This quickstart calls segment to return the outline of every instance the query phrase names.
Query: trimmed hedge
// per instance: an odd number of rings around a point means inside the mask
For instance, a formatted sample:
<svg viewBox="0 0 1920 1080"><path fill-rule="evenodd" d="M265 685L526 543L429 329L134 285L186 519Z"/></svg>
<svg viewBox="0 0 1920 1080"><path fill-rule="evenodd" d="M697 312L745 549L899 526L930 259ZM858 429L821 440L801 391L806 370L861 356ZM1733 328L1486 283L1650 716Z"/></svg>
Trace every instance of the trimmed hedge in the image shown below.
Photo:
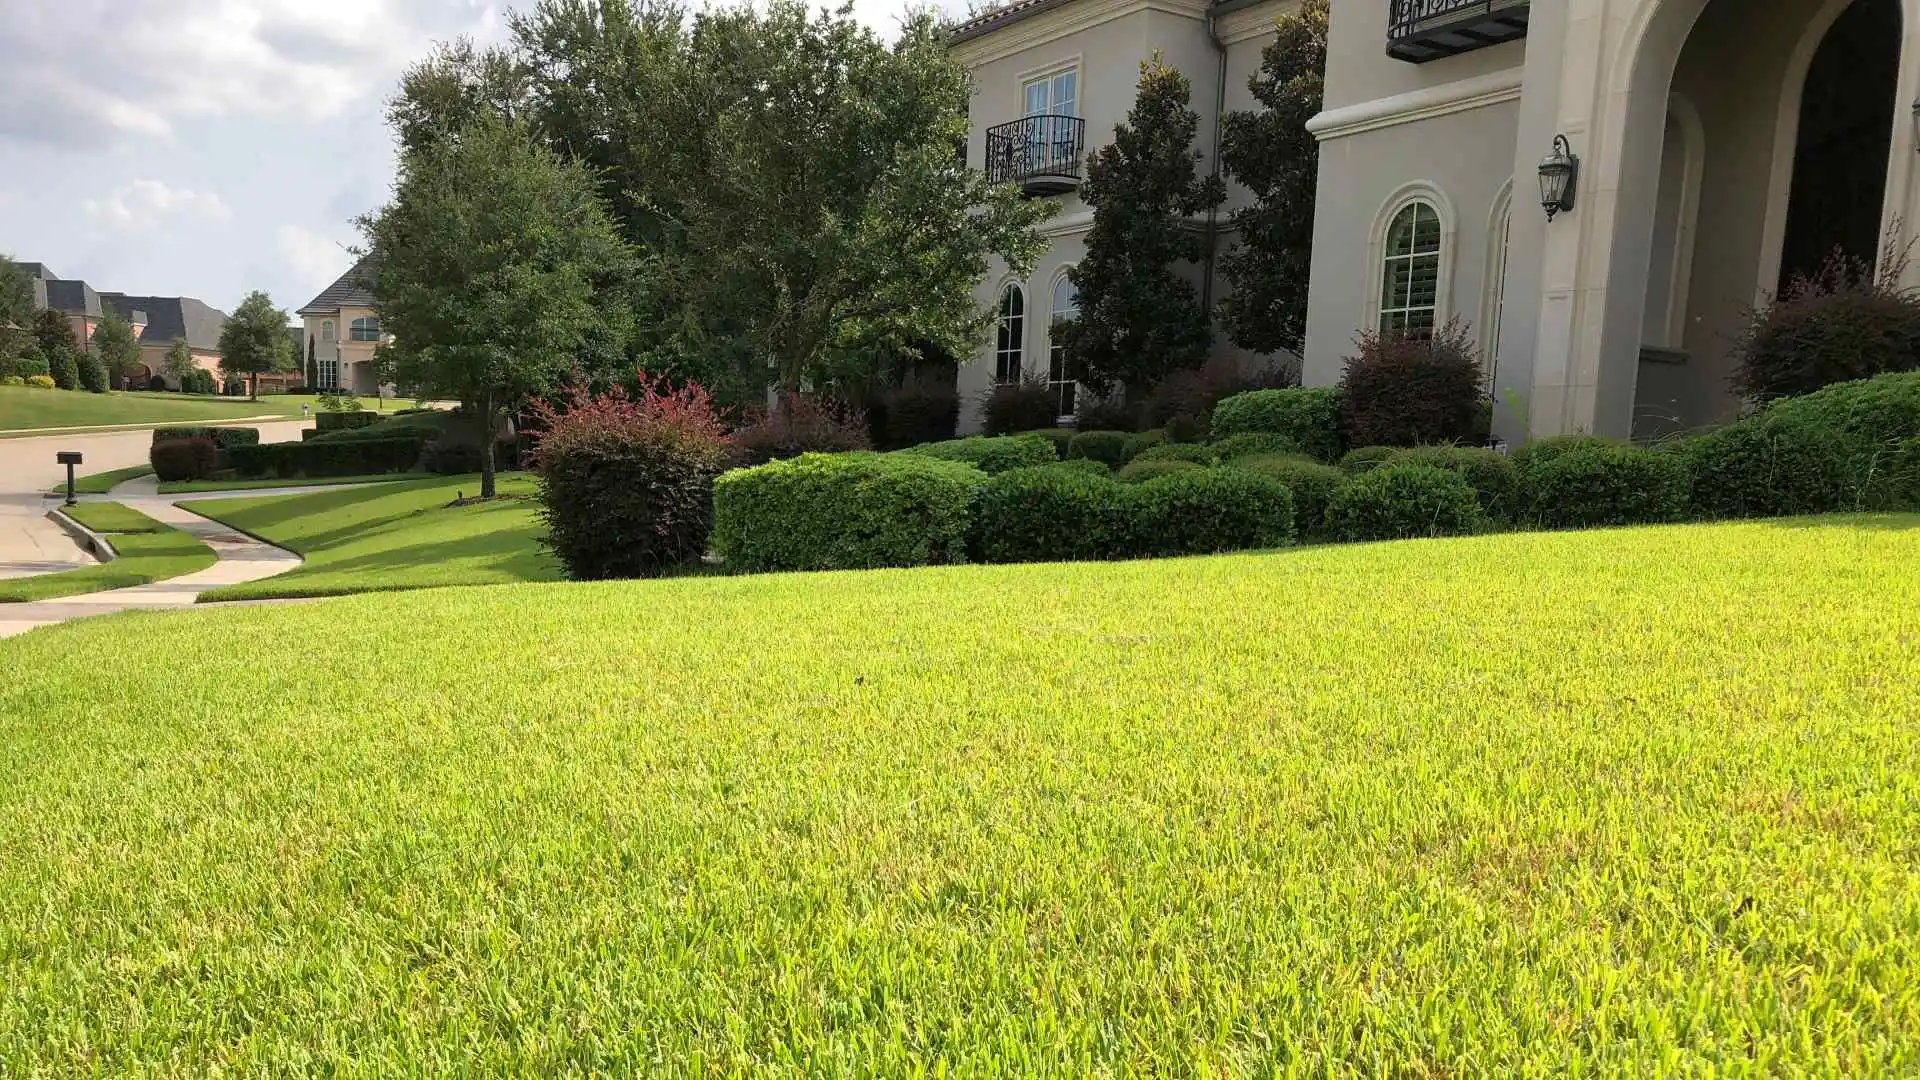
<svg viewBox="0 0 1920 1080"><path fill-rule="evenodd" d="M1625 445L1588 445L1532 463L1521 476L1526 519L1546 528L1578 528L1671 522L1682 519L1688 510L1689 478L1685 463L1678 456Z"/></svg>
<svg viewBox="0 0 1920 1080"><path fill-rule="evenodd" d="M1110 479L1113 471L1104 463L1090 459L1080 458L1067 460L1036 468L1051 469L1071 474L1096 476Z"/></svg>
<svg viewBox="0 0 1920 1080"><path fill-rule="evenodd" d="M1013 469L1054 463L1058 457L1050 440L1031 435L1013 436L977 436L918 446L896 453L970 464L988 474L995 474Z"/></svg>
<svg viewBox="0 0 1920 1080"><path fill-rule="evenodd" d="M1070 459L1088 459L1116 468L1126 463L1128 459L1126 452L1129 443L1139 436L1119 431L1092 430L1076 433L1068 444L1066 457Z"/></svg>
<svg viewBox="0 0 1920 1080"><path fill-rule="evenodd" d="M964 561L975 499L986 482L986 474L968 463L917 452L885 454L860 452L830 455L814 454L722 474L714 484L714 547L734 567L749 571L820 570L929 565ZM1038 446L1051 458L1051 447L1042 440L1027 440L1025 445Z"/></svg>
<svg viewBox="0 0 1920 1080"><path fill-rule="evenodd" d="M1064 460L1069 456L1068 452L1070 444L1077 434L1072 428L1050 427L1017 433L1021 436L1028 436L1047 440L1054 448L1056 458Z"/></svg>
<svg viewBox="0 0 1920 1080"><path fill-rule="evenodd" d="M1292 493L1297 532L1304 538L1321 538L1327 533L1327 511L1334 497L1350 480L1349 474L1338 468L1303 456L1276 455L1233 460L1225 467L1255 472L1285 484Z"/></svg>
<svg viewBox="0 0 1920 1080"><path fill-rule="evenodd" d="M1292 388L1254 391L1229 397L1217 403L1212 418L1212 432L1216 440L1242 434L1265 434L1281 436L1291 440L1300 451L1324 461L1334 461L1342 452L1340 393L1336 388Z"/></svg>
<svg viewBox="0 0 1920 1080"><path fill-rule="evenodd" d="M981 562L1085 561L1125 557L1138 547L1133 490L1103 474L1096 476L1064 464L1012 470L987 479L974 506L971 552Z"/></svg>
<svg viewBox="0 0 1920 1080"><path fill-rule="evenodd" d="M180 426L155 428L151 441L156 444L165 441L198 437L208 439L219 449L225 451L240 446L256 445L261 441L258 428L239 427Z"/></svg>
<svg viewBox="0 0 1920 1080"><path fill-rule="evenodd" d="M1468 534L1479 530L1483 525L1478 498L1470 485L1459 474L1429 465L1387 463L1355 477L1332 498L1327 513L1328 534L1342 541L1390 540Z"/></svg>
<svg viewBox="0 0 1920 1080"><path fill-rule="evenodd" d="M1381 446L1371 446L1354 449L1342 456L1337 463L1339 468L1351 474L1363 473L1372 470L1392 458L1404 448Z"/></svg>
<svg viewBox="0 0 1920 1080"><path fill-rule="evenodd" d="M1207 466L1192 461L1175 459L1144 459L1131 462L1118 471L1116 478L1120 483L1139 484L1163 476L1203 469Z"/></svg>
<svg viewBox="0 0 1920 1080"><path fill-rule="evenodd" d="M1221 459L1212 446L1195 443L1164 443L1150 448L1135 456L1132 462L1159 461L1185 461L1204 466L1212 466Z"/></svg>
<svg viewBox="0 0 1920 1080"><path fill-rule="evenodd" d="M1229 462L1239 458L1259 456L1292 455L1304 455L1304 449L1290 437L1271 433L1247 432L1220 439L1211 444L1211 449L1219 461Z"/></svg>
<svg viewBox="0 0 1920 1080"><path fill-rule="evenodd" d="M1461 476L1474 489L1482 510L1492 521L1509 522L1517 515L1520 481L1516 467L1509 457L1489 449L1442 445L1408 448L1393 454L1387 461L1392 464L1420 464L1448 470Z"/></svg>
<svg viewBox="0 0 1920 1080"><path fill-rule="evenodd" d="M1514 449L1511 456L1514 466L1523 474L1532 468L1569 453L1595 448L1606 448L1630 445L1618 440L1589 435L1568 435L1533 439Z"/></svg>
<svg viewBox="0 0 1920 1080"><path fill-rule="evenodd" d="M322 410L314 413L315 430L322 432L330 432L370 426L382 418L380 412L368 410L328 411Z"/></svg>
<svg viewBox="0 0 1920 1080"><path fill-rule="evenodd" d="M1250 471L1230 469L1193 469L1155 478L1139 486L1134 521L1141 553L1151 555L1191 555L1283 546L1293 542L1295 535L1293 502L1289 488L1278 480Z"/></svg>
<svg viewBox="0 0 1920 1080"><path fill-rule="evenodd" d="M416 466L431 436L421 433L410 436L346 441L309 440L300 442L272 443L236 447L227 453L234 471L243 477L316 477L410 471Z"/></svg>
<svg viewBox="0 0 1920 1080"><path fill-rule="evenodd" d="M1146 451L1167 442L1170 437L1165 429L1151 429L1132 434L1124 444L1122 454L1122 463L1131 461Z"/></svg>
<svg viewBox="0 0 1920 1080"><path fill-rule="evenodd" d="M212 476L219 468L219 450L211 439L198 435L168 439L156 442L150 446L150 464L157 479L162 482L173 482L199 480Z"/></svg>

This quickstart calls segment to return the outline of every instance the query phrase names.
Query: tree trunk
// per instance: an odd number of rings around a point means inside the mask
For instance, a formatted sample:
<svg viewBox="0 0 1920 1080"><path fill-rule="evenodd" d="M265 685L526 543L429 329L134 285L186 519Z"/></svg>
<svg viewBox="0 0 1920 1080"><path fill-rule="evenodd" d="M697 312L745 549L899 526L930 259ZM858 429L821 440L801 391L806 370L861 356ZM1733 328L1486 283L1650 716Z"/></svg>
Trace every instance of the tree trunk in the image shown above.
<svg viewBox="0 0 1920 1080"><path fill-rule="evenodd" d="M249 401L257 401L257 373L253 373L248 375L249 397Z"/></svg>
<svg viewBox="0 0 1920 1080"><path fill-rule="evenodd" d="M489 389L481 391L478 412L480 446L482 460L481 499L494 497L496 488L495 475L494 417L493 392Z"/></svg>

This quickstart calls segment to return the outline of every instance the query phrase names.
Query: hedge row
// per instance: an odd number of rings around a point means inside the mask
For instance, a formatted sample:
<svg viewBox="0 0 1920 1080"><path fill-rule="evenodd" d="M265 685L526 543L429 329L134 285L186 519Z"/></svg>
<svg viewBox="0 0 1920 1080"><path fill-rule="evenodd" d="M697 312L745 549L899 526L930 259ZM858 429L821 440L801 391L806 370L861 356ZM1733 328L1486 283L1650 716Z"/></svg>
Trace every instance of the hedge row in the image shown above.
<svg viewBox="0 0 1920 1080"><path fill-rule="evenodd" d="M247 427L176 426L155 428L152 437L152 443L157 444L168 441L192 438L206 438L222 451L230 450L238 446L257 445L260 440L259 429Z"/></svg>
<svg viewBox="0 0 1920 1080"><path fill-rule="evenodd" d="M271 443L236 447L226 453L231 466L241 477L318 477L411 471L419 461L430 436L416 435L352 441L312 441Z"/></svg>

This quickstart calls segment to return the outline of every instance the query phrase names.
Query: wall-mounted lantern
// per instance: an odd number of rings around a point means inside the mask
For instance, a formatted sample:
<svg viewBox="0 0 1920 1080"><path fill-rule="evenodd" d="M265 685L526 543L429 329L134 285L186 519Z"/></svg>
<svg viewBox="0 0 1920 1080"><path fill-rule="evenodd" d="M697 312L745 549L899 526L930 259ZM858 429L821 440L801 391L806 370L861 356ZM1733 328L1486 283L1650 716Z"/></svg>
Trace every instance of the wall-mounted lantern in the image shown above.
<svg viewBox="0 0 1920 1080"><path fill-rule="evenodd" d="M1575 206L1579 165L1579 158L1573 154L1570 143L1564 135L1555 135L1552 153L1541 161L1538 169L1543 206L1551 222L1560 212L1573 210Z"/></svg>
<svg viewBox="0 0 1920 1080"><path fill-rule="evenodd" d="M1916 142L1916 152L1920 152L1920 99L1917 99L1912 106L1913 120Z"/></svg>

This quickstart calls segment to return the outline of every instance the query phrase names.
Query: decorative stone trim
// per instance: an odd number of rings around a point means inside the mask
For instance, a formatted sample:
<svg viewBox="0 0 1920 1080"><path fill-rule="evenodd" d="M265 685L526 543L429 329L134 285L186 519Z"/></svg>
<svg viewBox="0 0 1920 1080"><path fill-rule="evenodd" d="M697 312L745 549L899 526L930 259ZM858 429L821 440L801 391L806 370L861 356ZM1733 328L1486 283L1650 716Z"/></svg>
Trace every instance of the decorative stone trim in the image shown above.
<svg viewBox="0 0 1920 1080"><path fill-rule="evenodd" d="M1379 130L1519 100L1521 93L1522 69L1516 68L1324 111L1308 122L1307 129L1321 141Z"/></svg>

